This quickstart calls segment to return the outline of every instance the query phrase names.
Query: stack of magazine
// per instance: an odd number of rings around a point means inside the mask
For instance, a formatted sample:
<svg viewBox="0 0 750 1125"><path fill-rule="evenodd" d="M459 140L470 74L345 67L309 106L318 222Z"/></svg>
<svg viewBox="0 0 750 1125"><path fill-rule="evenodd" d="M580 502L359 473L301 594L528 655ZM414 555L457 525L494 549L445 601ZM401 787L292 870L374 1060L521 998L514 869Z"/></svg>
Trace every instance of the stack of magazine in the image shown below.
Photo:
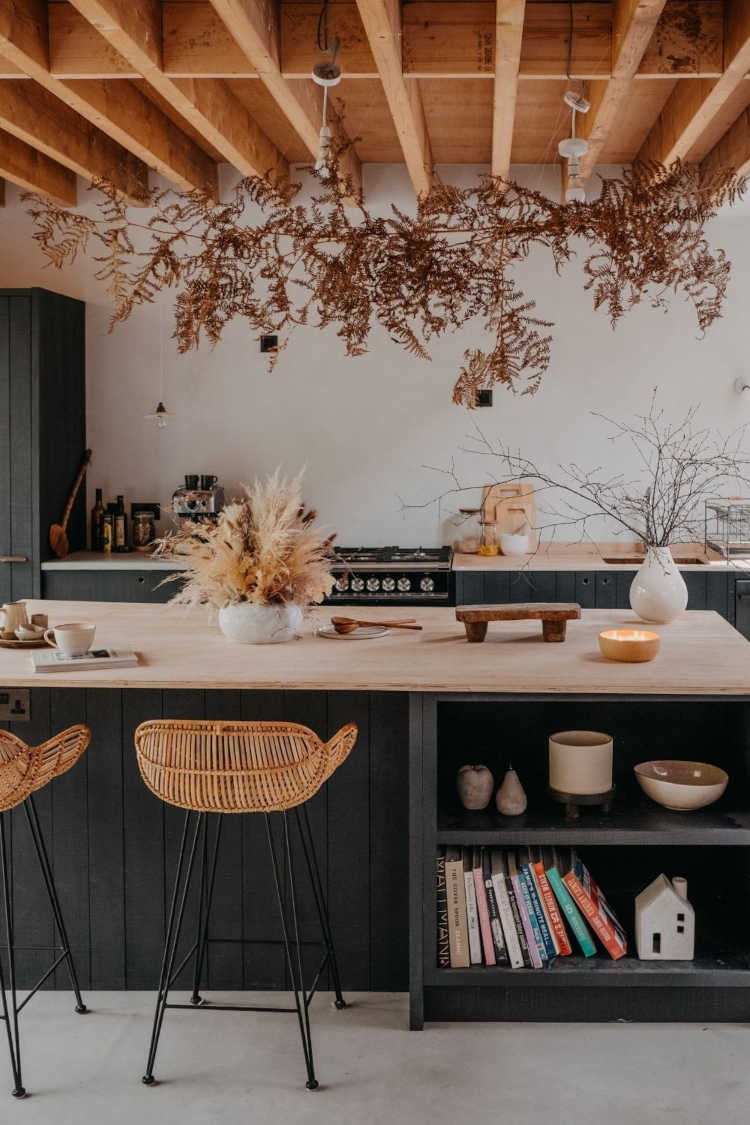
<svg viewBox="0 0 750 1125"><path fill-rule="evenodd" d="M464 968L480 965L520 968L543 968L557 958L577 953L589 958L597 953L596 938L613 960L624 956L628 948L625 932L602 892L579 856L569 848L548 848L446 847L439 852L436 863L437 909L437 963L439 968Z"/></svg>
<svg viewBox="0 0 750 1125"><path fill-rule="evenodd" d="M45 673L100 668L111 668L130 667L138 664L137 653L128 649L96 648L82 655L70 656L55 648L35 650L31 655L32 666L35 672Z"/></svg>

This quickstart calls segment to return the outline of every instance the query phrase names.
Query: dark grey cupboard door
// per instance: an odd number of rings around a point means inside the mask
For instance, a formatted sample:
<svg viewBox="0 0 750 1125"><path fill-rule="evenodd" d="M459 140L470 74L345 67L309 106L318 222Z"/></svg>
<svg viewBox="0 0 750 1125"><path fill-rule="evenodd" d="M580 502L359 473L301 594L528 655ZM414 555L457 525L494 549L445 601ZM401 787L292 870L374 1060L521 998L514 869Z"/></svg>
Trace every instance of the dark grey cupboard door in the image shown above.
<svg viewBox="0 0 750 1125"><path fill-rule="evenodd" d="M33 416L31 354L31 296L0 296L0 556L4 561L0 561L0 600L5 601L32 596L38 592L34 587L34 512L33 497L35 464L32 436Z"/></svg>

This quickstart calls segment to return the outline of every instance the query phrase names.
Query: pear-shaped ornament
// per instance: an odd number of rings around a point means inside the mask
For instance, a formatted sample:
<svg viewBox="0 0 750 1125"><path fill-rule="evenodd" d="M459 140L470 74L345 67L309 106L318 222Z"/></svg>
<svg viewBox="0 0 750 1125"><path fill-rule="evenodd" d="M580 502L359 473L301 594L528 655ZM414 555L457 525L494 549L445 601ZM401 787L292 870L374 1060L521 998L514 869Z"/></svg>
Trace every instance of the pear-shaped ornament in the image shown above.
<svg viewBox="0 0 750 1125"><path fill-rule="evenodd" d="M505 774L501 785L496 794L496 807L499 813L506 816L516 816L522 814L527 809L527 799L525 791L515 770L510 765Z"/></svg>

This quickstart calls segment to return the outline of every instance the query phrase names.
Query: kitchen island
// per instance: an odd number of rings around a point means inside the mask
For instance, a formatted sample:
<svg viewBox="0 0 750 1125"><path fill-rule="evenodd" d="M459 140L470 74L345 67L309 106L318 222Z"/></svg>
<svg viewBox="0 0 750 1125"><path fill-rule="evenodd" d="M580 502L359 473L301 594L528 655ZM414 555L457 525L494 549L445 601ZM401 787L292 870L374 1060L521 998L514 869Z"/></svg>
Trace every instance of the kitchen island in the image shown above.
<svg viewBox="0 0 750 1125"><path fill-rule="evenodd" d="M468 644L452 609L416 609L423 633L393 632L378 640L322 639L313 630L331 610L313 612L302 639L282 646L244 647L228 643L206 616L155 605L30 601L31 612L46 612L52 624L87 619L97 623L97 644L128 645L140 654L137 668L32 674L28 653L0 648L0 693L30 690L28 716L8 724L20 737L35 743L72 722L88 721L94 737L83 763L39 795L39 810L54 853L55 869L87 988L151 988L158 972L168 887L179 841L181 814L155 800L138 777L133 748L134 727L148 717L282 719L306 723L324 737L348 720L358 722L361 737L351 757L310 805L346 988L411 990L413 1027L427 1018L652 1019L747 1019L750 1014L750 944L747 915L750 842L750 646L715 612L689 612L662 632L662 651L651 665L606 663L597 650L598 631L634 621L629 610L584 610L581 621L570 621L565 644L543 644L539 622L494 623L484 644ZM561 959L546 970L436 969L434 865L438 845L510 845L555 843L581 847L632 931L632 896L659 872L686 874L699 919L697 960L683 963ZM264 880L262 824L254 817L229 818L216 891L217 934L236 940L210 949L209 989L284 987L285 977ZM610 817L592 811L571 825L546 795L546 739L555 729L605 729L614 735L618 795ZM672 757L712 761L730 771L730 785L722 802L697 814L671 814L642 798L631 775L637 761ZM466 813L455 801L455 772L462 763L482 761L499 777L511 758L529 794L528 812L510 820L492 812ZM29 884L18 907L17 929L28 946L48 942L47 912L36 908L44 891ZM31 859L25 834L13 828L13 861L22 872ZM24 971L31 979L43 955L31 950ZM394 610L371 608L368 613L386 621ZM305 900L302 920L310 922L315 905Z"/></svg>

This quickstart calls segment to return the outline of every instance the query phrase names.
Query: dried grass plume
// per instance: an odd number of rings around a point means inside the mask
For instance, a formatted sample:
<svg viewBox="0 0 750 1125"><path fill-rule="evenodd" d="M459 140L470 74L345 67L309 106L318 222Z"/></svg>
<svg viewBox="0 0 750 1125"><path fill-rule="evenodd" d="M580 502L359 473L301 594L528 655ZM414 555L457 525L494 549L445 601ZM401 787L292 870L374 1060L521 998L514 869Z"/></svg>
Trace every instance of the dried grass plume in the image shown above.
<svg viewBox="0 0 750 1125"><path fill-rule="evenodd" d="M277 470L271 477L243 487L245 495L227 506L214 523L184 520L179 529L158 541L158 552L187 564L187 576L182 588L171 602L186 606L209 605L217 609L237 603L308 605L321 602L331 591L334 580L331 574L334 535L327 535L312 526L317 512L305 507L302 497L302 474L288 481ZM169 577L166 581L185 580L183 572Z"/></svg>

